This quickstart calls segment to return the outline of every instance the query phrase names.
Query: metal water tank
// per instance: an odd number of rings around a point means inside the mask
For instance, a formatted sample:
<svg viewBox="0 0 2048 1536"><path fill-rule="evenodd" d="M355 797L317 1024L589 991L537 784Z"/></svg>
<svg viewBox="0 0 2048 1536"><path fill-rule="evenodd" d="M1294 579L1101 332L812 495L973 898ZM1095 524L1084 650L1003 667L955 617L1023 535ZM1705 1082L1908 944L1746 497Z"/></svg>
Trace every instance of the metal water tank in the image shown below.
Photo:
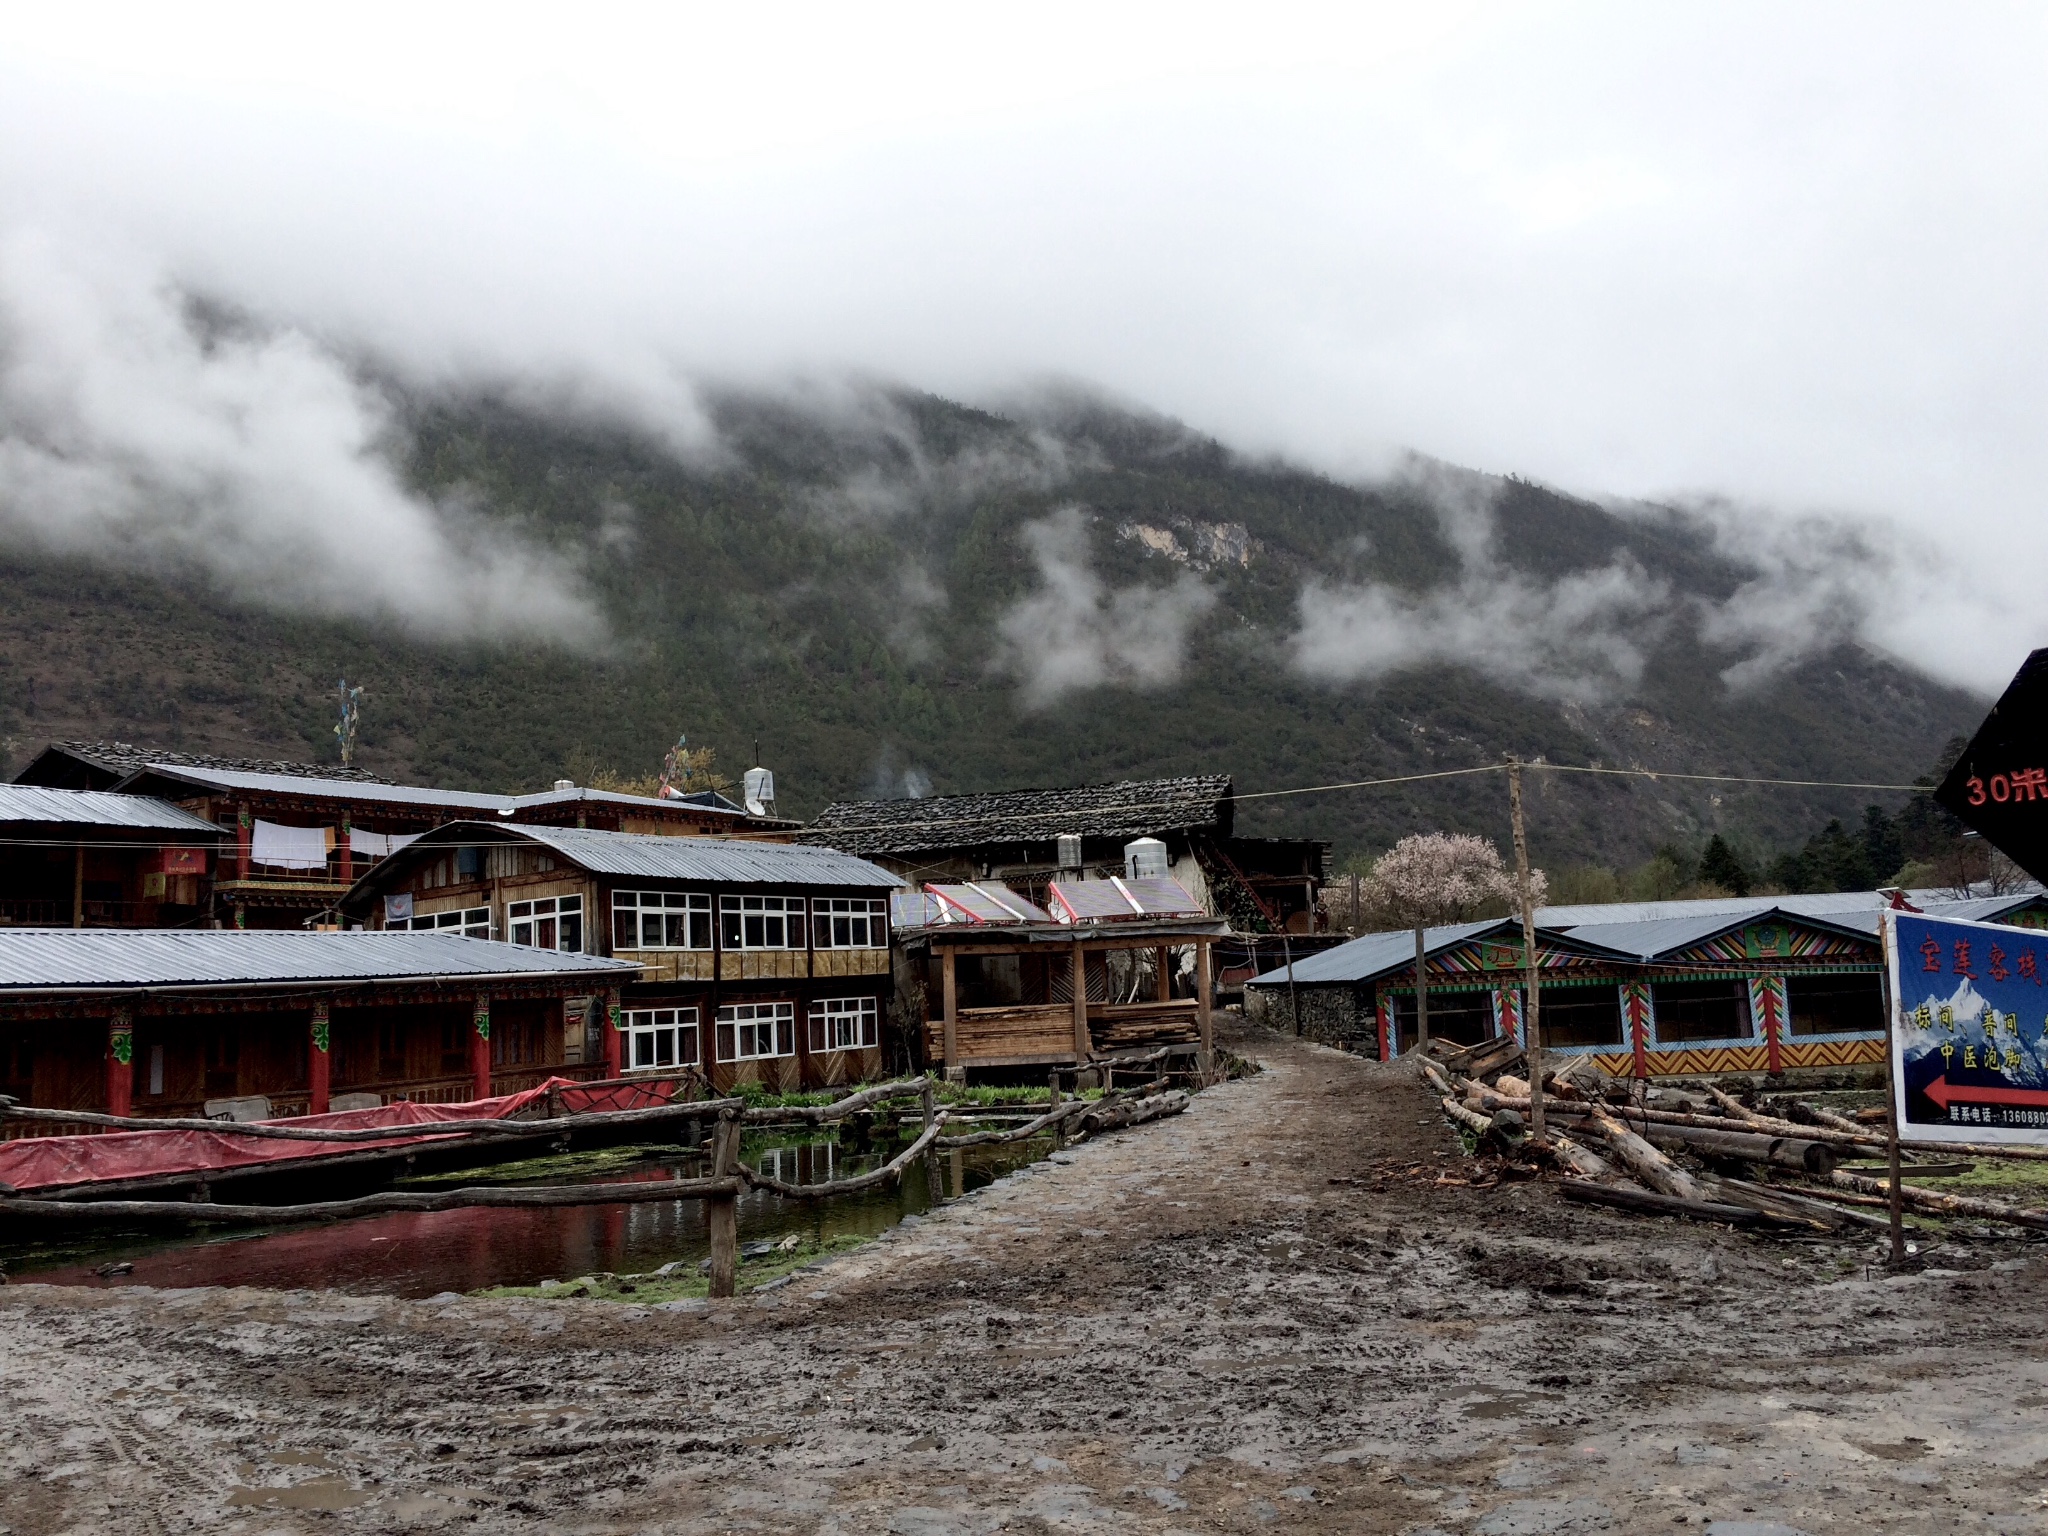
<svg viewBox="0 0 2048 1536"><path fill-rule="evenodd" d="M1083 842L1081 834L1063 833L1057 835L1057 864L1060 869L1078 871L1083 867Z"/></svg>
<svg viewBox="0 0 2048 1536"><path fill-rule="evenodd" d="M757 766L746 771L743 777L743 797L749 814L760 816L772 814L775 802L775 790L773 774L770 770Z"/></svg>
<svg viewBox="0 0 2048 1536"><path fill-rule="evenodd" d="M1139 838L1124 845L1125 877L1129 879L1166 878L1170 869L1167 846L1156 838Z"/></svg>

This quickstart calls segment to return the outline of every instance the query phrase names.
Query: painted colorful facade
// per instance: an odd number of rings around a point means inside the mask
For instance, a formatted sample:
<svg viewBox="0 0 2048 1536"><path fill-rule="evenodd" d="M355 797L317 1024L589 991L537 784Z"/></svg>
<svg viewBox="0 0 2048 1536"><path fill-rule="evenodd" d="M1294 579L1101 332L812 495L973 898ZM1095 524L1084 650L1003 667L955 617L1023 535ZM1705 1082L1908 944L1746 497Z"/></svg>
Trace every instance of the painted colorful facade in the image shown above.
<svg viewBox="0 0 2048 1536"><path fill-rule="evenodd" d="M1538 913L1538 1013L1547 1050L1587 1057L1616 1077L1711 1076L1879 1066L1885 1057L1879 916L1886 902L1874 892L1833 895L1553 908ZM1303 1033L1387 1060L1415 1043L1417 1013L1413 933L1372 934L1247 984L1247 1011L1279 1028L1298 1018ZM1430 930L1425 939L1430 1034L1470 1043L1502 1033L1526 1040L1523 941L1518 921L1494 920ZM1912 906L1934 912L2027 927L2048 922L2048 903L2038 894L1954 900L1931 893L1908 893Z"/></svg>

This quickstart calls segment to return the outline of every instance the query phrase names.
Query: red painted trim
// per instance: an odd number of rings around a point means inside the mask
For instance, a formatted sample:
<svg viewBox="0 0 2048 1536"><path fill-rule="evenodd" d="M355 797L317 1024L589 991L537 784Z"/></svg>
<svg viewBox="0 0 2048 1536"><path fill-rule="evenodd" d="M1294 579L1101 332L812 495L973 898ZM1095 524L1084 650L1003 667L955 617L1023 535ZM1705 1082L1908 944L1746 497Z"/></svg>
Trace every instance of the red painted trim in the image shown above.
<svg viewBox="0 0 2048 1536"><path fill-rule="evenodd" d="M133 1044L132 1025L126 1017L109 1020L107 1047L105 1057L106 1071L105 1094L108 1114L125 1117L132 1113L134 1068L132 1058ZM124 1035L127 1039L130 1059L124 1063L116 1052L115 1039Z"/></svg>
<svg viewBox="0 0 2048 1536"><path fill-rule="evenodd" d="M1755 983L1757 999L1761 1005L1767 1053L1767 1072L1777 1076L1782 1070L1781 1033L1782 1029L1780 980L1775 976L1759 977Z"/></svg>
<svg viewBox="0 0 2048 1536"><path fill-rule="evenodd" d="M332 1058L330 1049L322 1049L319 1032L330 1025L330 1015L323 1005L314 1009L309 1025L308 1049L309 1055L309 1114L326 1114L330 1108Z"/></svg>
<svg viewBox="0 0 2048 1536"><path fill-rule="evenodd" d="M1628 984L1625 992L1633 1050L1633 1075L1638 1079L1647 1079L1649 1074L1647 1038L1648 1028L1648 991L1639 983Z"/></svg>

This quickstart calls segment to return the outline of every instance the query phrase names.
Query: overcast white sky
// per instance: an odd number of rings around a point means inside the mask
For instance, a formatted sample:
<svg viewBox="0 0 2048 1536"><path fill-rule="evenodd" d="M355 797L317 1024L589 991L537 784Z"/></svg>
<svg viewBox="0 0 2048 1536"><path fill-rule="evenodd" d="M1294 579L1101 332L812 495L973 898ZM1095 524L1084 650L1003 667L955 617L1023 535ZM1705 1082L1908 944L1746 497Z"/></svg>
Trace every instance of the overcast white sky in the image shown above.
<svg viewBox="0 0 2048 1536"><path fill-rule="evenodd" d="M1278 449L1341 473L1369 473L1404 448L1598 495L1725 498L1775 512L1848 514L1905 552L1866 632L1946 677L1994 689L2048 632L2048 543L2035 508L2047 483L2048 11L2011 5L1067 6L1020 7L36 6L0 16L0 345L8 350L0 513L54 541L78 520L129 539L162 498L106 509L74 461L148 469L196 506L224 479L247 506L292 499L292 465L361 454L377 412L308 383L306 356L252 349L225 382L158 333L149 294L193 285L306 331L305 346L374 348L426 376L567 380L690 440L690 378L873 372L953 394L987 395L1051 373L1093 381L1251 449ZM392 488L364 482L338 505L385 515ZM262 462L222 465L248 439ZM195 512L180 537L210 542Z"/></svg>

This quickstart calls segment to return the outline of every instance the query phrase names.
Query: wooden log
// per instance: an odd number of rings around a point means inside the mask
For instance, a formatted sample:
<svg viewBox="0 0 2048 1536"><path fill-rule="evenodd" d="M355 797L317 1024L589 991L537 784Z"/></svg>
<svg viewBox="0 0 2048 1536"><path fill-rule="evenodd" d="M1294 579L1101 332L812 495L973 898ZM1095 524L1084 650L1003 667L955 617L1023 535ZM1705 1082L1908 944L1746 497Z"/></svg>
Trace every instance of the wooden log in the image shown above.
<svg viewBox="0 0 2048 1536"><path fill-rule="evenodd" d="M1051 1132L1055 1141L1055 1148L1063 1146L1066 1123L1086 1113L1088 1108L1086 1101L1076 1100L1062 1103L1056 1098L1051 1110L1021 1126L1005 1131L990 1131L940 1137L937 1144L943 1150L953 1150L976 1145L1012 1142ZM947 1115L946 1120L970 1117Z"/></svg>
<svg viewBox="0 0 2048 1536"><path fill-rule="evenodd" d="M1906 1204L1927 1213L1955 1217L1965 1217L2025 1226L2039 1230L2048 1230L2048 1212L2029 1210L1995 1201L1956 1195L1910 1185L1901 1185L1901 1194ZM1864 1194L1889 1195L1889 1183L1837 1170L1830 1179L1836 1187Z"/></svg>
<svg viewBox="0 0 2048 1536"><path fill-rule="evenodd" d="M921 1098L924 1133L920 1139L930 1143L936 1141L940 1126L939 1115L936 1105L936 1085L926 1078ZM926 1158L928 1197L929 1207L936 1208L943 1201L943 1191L939 1166L936 1154Z"/></svg>
<svg viewBox="0 0 2048 1536"><path fill-rule="evenodd" d="M1742 1104L1717 1086L1709 1084L1707 1088L1710 1097L1732 1117L1762 1126L1772 1124L1768 1118Z"/></svg>
<svg viewBox="0 0 2048 1536"><path fill-rule="evenodd" d="M879 1085L859 1091L829 1105L811 1107L757 1108L745 1110L743 1118L749 1124L827 1123L843 1119L864 1110L870 1105L890 1099L915 1096L922 1093L928 1080L919 1077ZM730 1100L689 1105L697 1113L716 1112L730 1104L737 1104L744 1101Z"/></svg>
<svg viewBox="0 0 2048 1536"><path fill-rule="evenodd" d="M1743 1204L1745 1196L1770 1202L1793 1211L1811 1214L1816 1221L1825 1221L1832 1216L1838 1223L1846 1222L1882 1230L1889 1229L1889 1219L1835 1203L1825 1191L1793 1193L1775 1185L1766 1185L1733 1178L1723 1178L1717 1187L1723 1197Z"/></svg>
<svg viewBox="0 0 2048 1536"><path fill-rule="evenodd" d="M1629 1184L1606 1184L1574 1179L1559 1186L1563 1198L1581 1203L1599 1204L1651 1215L1671 1215L1741 1227L1755 1225L1764 1220L1763 1213L1745 1206L1675 1196L1651 1191Z"/></svg>
<svg viewBox="0 0 2048 1536"><path fill-rule="evenodd" d="M936 1122L928 1127L890 1163L864 1174L813 1185L793 1184L740 1165L736 1168L738 1178L750 1187L769 1190L789 1198L812 1200L859 1192L899 1178L908 1165L931 1152L938 1140L946 1117L940 1116Z"/></svg>
<svg viewBox="0 0 2048 1536"><path fill-rule="evenodd" d="M1599 1129L1622 1164L1641 1181L1664 1194L1686 1201L1705 1203L1705 1192L1692 1176L1673 1164L1647 1142L1596 1106L1588 1106L1588 1120Z"/></svg>
<svg viewBox="0 0 2048 1536"><path fill-rule="evenodd" d="M1551 1153L1560 1165L1579 1177L1600 1180L1607 1180L1617 1177L1615 1171L1605 1160L1568 1137L1553 1131L1548 1142Z"/></svg>
<svg viewBox="0 0 2048 1536"><path fill-rule="evenodd" d="M520 1208L626 1204L692 1199L712 1200L737 1194L737 1181L713 1179L626 1182L513 1188L482 1186L435 1192L387 1191L351 1199L293 1205L218 1204L206 1201L57 1201L29 1198L0 1198L0 1217L69 1223L163 1222L237 1226L262 1226L335 1221L399 1212L433 1212L473 1206Z"/></svg>
<svg viewBox="0 0 2048 1536"><path fill-rule="evenodd" d="M1060 1073L1055 1069L1049 1073L1049 1102L1051 1111L1056 1112L1061 1108ZM1064 1116L1052 1119L1051 1126L1054 1150L1062 1150L1065 1145L1065 1129Z"/></svg>
<svg viewBox="0 0 2048 1536"><path fill-rule="evenodd" d="M1757 1133L1701 1129L1696 1127L1658 1125L1647 1128L1650 1140L1676 1142L1704 1155L1792 1169L1817 1177L1826 1177L1836 1166L1835 1150L1822 1143Z"/></svg>
<svg viewBox="0 0 2048 1536"><path fill-rule="evenodd" d="M1443 1111L1453 1124L1469 1131L1475 1136L1483 1139L1492 1132L1492 1123L1490 1118L1467 1109L1452 1097L1446 1096L1441 1101Z"/></svg>
<svg viewBox="0 0 2048 1536"><path fill-rule="evenodd" d="M735 1194L717 1196L707 1201L706 1210L710 1249L710 1278L708 1294L711 1298L729 1298L735 1294L738 1257L737 1232L737 1199ZM734 1180L742 1168L739 1157L740 1124L736 1116L729 1112L720 1116L713 1137L712 1174L721 1182Z"/></svg>

